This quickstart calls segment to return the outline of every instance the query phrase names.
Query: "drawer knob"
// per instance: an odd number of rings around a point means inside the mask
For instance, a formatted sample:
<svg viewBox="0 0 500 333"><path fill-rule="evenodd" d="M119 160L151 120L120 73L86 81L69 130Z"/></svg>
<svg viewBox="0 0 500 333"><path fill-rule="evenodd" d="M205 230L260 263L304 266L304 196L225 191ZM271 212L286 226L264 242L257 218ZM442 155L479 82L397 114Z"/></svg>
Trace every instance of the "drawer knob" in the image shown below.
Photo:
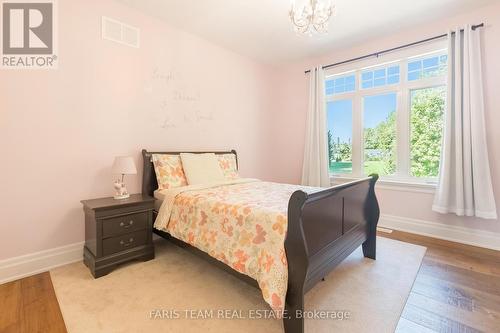
<svg viewBox="0 0 500 333"><path fill-rule="evenodd" d="M123 247L127 247L129 246L134 242L134 238L131 237L127 243L123 240L120 241L120 245L125 246Z"/></svg>
<svg viewBox="0 0 500 333"><path fill-rule="evenodd" d="M127 223L129 224L126 224L123 222L120 223L120 227L127 228L128 228L133 225L134 221L132 220L131 220Z"/></svg>

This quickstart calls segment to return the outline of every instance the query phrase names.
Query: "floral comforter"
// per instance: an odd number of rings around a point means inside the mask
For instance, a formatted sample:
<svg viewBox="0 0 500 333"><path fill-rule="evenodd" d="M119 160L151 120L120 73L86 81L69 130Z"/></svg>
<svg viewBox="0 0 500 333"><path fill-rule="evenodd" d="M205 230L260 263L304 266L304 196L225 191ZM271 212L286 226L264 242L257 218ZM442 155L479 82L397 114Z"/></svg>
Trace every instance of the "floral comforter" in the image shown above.
<svg viewBox="0 0 500 333"><path fill-rule="evenodd" d="M294 191L301 189L307 192L319 190L315 188L259 181L254 179L238 179L215 184L187 186L161 191L164 199L155 223L155 228L166 231L175 237L205 252L236 270L251 277L257 281L265 301L279 314L284 308L288 279L287 261L284 246L285 237L287 230L287 210L289 198Z"/></svg>

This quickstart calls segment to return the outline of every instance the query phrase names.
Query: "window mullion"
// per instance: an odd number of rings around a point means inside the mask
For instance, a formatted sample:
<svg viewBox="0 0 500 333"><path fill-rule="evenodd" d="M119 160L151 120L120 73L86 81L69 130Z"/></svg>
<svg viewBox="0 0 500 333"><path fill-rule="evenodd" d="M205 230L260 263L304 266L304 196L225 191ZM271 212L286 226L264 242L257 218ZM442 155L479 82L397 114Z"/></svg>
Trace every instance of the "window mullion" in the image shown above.
<svg viewBox="0 0 500 333"><path fill-rule="evenodd" d="M410 110L409 91L407 81L407 61L403 60L401 63L401 80L400 89L398 95L399 96L397 118L397 149L398 153L397 160L397 175L405 178L409 176L409 165L410 158L409 154L410 130L409 126L410 120Z"/></svg>
<svg viewBox="0 0 500 333"><path fill-rule="evenodd" d="M363 160L362 156L363 148L363 137L362 102L362 97L358 92L353 99L353 122L352 161L352 170L353 176L360 177L363 175L362 170L362 166Z"/></svg>

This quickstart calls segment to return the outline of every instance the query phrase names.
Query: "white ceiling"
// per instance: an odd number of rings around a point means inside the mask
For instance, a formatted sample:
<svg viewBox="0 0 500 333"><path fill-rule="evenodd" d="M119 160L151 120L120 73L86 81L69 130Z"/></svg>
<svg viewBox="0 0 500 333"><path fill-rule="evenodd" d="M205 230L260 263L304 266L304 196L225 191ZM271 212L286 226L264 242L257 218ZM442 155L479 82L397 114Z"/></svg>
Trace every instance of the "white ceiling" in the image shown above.
<svg viewBox="0 0 500 333"><path fill-rule="evenodd" d="M298 36L292 30L288 16L291 0L118 0L150 15L155 16L180 29L193 33L236 52L264 62L273 63L298 60L308 57L321 55L326 52L358 43L398 30L441 18L447 17L489 4L500 0L332 0L337 9L337 15L331 19L328 35L318 36Z"/></svg>

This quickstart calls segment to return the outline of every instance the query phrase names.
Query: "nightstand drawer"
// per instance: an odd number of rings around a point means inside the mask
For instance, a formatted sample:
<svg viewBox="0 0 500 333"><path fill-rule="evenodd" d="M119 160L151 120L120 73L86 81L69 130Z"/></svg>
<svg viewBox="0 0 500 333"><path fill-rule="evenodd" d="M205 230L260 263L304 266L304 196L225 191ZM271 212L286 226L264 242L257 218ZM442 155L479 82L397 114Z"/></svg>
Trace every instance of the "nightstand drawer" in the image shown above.
<svg viewBox="0 0 500 333"><path fill-rule="evenodd" d="M147 228L148 218L148 212L140 212L142 213L137 213L103 220L103 238L120 235Z"/></svg>
<svg viewBox="0 0 500 333"><path fill-rule="evenodd" d="M103 254L104 256L112 254L119 252L142 245L146 244L147 240L147 230L142 230L115 237L109 238L103 240Z"/></svg>

